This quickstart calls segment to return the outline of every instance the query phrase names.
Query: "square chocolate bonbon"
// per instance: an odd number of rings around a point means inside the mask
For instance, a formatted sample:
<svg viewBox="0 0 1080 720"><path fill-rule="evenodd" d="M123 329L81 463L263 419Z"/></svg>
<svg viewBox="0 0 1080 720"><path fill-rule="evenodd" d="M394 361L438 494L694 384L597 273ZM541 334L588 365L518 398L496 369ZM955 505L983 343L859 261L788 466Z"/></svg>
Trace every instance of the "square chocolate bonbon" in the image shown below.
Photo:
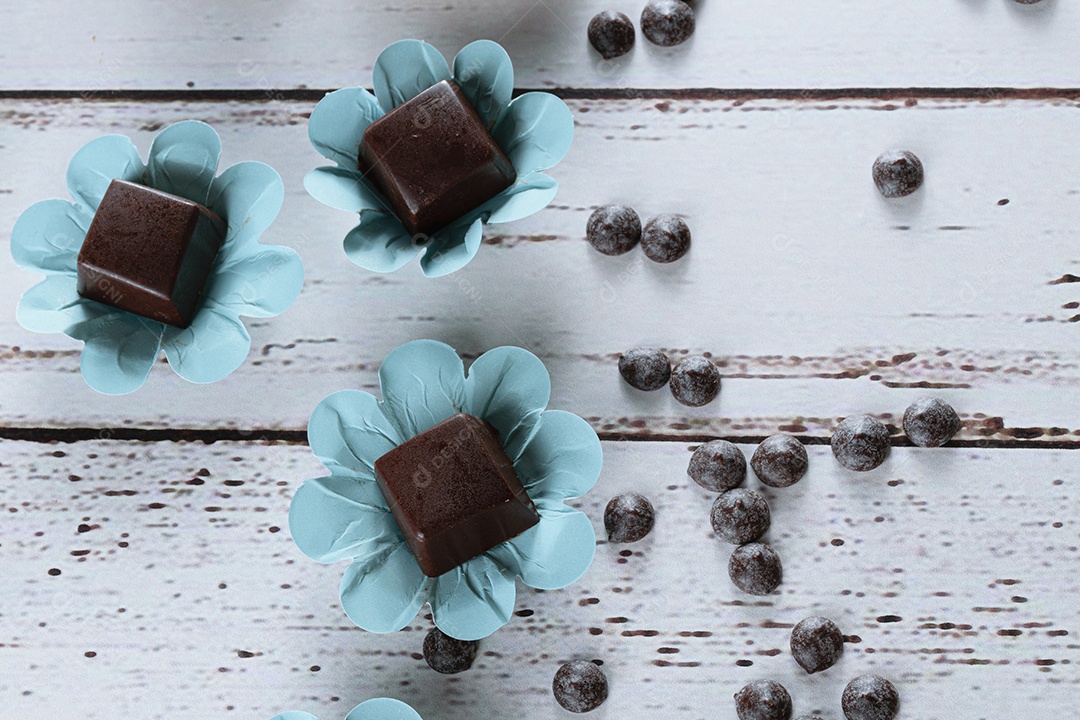
<svg viewBox="0 0 1080 720"><path fill-rule="evenodd" d="M407 542L425 576L436 577L520 534L540 522L535 507L514 471L512 462L505 452L495 427L478 418L460 412L407 441L379 458L375 463L376 479Z"/></svg>
<svg viewBox="0 0 1080 720"><path fill-rule="evenodd" d="M78 278L77 288L80 295L147 318L178 327L187 327L191 321L225 235L226 225L221 218L197 202L134 183L115 178L110 184L94 217L80 251L77 264Z"/></svg>
<svg viewBox="0 0 1080 720"><path fill-rule="evenodd" d="M430 235L497 195L515 182L516 174L512 165L458 86L450 81L441 81L394 109L367 127L361 141L358 162L360 171L381 192L405 227L412 235Z"/></svg>

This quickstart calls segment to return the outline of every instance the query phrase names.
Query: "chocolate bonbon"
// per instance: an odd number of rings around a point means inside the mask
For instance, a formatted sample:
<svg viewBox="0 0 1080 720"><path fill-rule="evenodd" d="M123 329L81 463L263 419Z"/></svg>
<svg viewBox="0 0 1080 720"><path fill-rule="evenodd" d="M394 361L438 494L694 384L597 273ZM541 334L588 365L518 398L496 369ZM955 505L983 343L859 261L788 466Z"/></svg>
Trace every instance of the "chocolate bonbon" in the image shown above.
<svg viewBox="0 0 1080 720"><path fill-rule="evenodd" d="M391 450L375 461L376 479L408 545L425 576L436 577L520 534L540 522L537 511L517 476L494 427L481 419L462 413L458 413Z"/></svg>
<svg viewBox="0 0 1080 720"><path fill-rule="evenodd" d="M382 194L407 230L414 235L430 235L492 198L514 183L516 176L512 163L493 138L480 117L456 84L444 80L425 90L369 125L364 132L359 149L358 164L362 173Z"/></svg>
<svg viewBox="0 0 1080 720"><path fill-rule="evenodd" d="M79 253L77 264L77 291L84 297L166 324L183 328L190 324L225 235L226 225L222 218L194 201L124 180L113 179L102 199Z"/></svg>
<svg viewBox="0 0 1080 720"><path fill-rule="evenodd" d="M796 661L807 673L811 674L825 670L834 665L840 658L843 652L844 637L838 626L829 619L822 617L808 617L799 622L792 630L790 641L791 652Z"/></svg>

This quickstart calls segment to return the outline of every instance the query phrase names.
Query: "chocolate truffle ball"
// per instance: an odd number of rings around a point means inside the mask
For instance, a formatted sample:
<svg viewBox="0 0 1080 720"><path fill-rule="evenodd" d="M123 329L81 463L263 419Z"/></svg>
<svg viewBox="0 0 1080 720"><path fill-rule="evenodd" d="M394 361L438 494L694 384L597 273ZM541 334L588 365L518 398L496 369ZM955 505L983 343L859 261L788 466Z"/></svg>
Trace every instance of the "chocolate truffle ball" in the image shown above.
<svg viewBox="0 0 1080 720"><path fill-rule="evenodd" d="M658 263L671 263L683 257L689 251L691 240L690 230L684 221L676 215L664 214L651 219L646 225L641 236L641 246L647 257L651 260ZM676 3L682 0L671 0Z"/></svg>
<svg viewBox="0 0 1080 720"><path fill-rule="evenodd" d="M898 692L891 682L877 675L862 675L850 681L843 691L841 702L844 714L848 720L891 720L896 715L899 705Z"/></svg>
<svg viewBox="0 0 1080 720"><path fill-rule="evenodd" d="M428 633L423 642L423 656L428 665L437 672L444 674L456 674L469 669L472 665L477 654L479 644L475 641L464 641L450 637L436 627Z"/></svg>
<svg viewBox="0 0 1080 720"><path fill-rule="evenodd" d="M797 662L809 675L829 668L838 661L843 652L844 638L838 626L829 619L821 617L808 617L798 623L792 630L790 644L792 655Z"/></svg>
<svg viewBox="0 0 1080 720"><path fill-rule="evenodd" d="M755 491L743 488L736 488L723 493L714 502L711 512L711 524L716 535L723 540L733 544L740 545L754 541L761 537L769 528L771 519L769 507L764 497Z"/></svg>
<svg viewBox="0 0 1080 720"><path fill-rule="evenodd" d="M642 231L640 219L636 211L626 205L610 204L598 208L591 214L587 222L586 235L587 239L594 248L605 255L614 256L623 254L634 248L641 239Z"/></svg>
<svg viewBox="0 0 1080 720"><path fill-rule="evenodd" d="M608 693L608 682L602 670L593 662L582 660L575 660L562 665L554 676L552 688L555 699L566 710L576 713L585 713L596 709L606 700Z"/></svg>
<svg viewBox="0 0 1080 720"><path fill-rule="evenodd" d="M777 682L770 680L757 680L746 685L734 695L738 720L787 720L791 717L792 707L791 697L785 688Z"/></svg>
<svg viewBox="0 0 1080 720"><path fill-rule="evenodd" d="M846 418L838 425L832 436L831 445L834 455L840 464L849 469L856 471L867 471L875 469L883 463L890 451L889 433L886 427L877 419L867 415L857 415Z"/></svg>
<svg viewBox="0 0 1080 720"><path fill-rule="evenodd" d="M906 435L916 445L922 447L938 447L949 441L959 431L961 424L960 419L955 410L947 403L939 398L929 397L917 400L908 407L903 416L903 427Z"/></svg>
<svg viewBox="0 0 1080 720"><path fill-rule="evenodd" d="M917 190L923 182L924 172L922 163L917 156L908 151L895 150L883 153L875 160L872 173L874 181L880 193L887 198L897 198L909 195Z"/></svg>
<svg viewBox="0 0 1080 720"><path fill-rule="evenodd" d="M798 439L786 434L776 434L765 439L753 453L750 464L755 474L762 483L768 486L778 488L791 486L800 480L807 470L808 460L806 449Z"/></svg>
<svg viewBox="0 0 1080 720"><path fill-rule="evenodd" d="M692 356L684 359L678 363L672 371L670 382L670 389L676 400L685 405L692 407L698 407L709 403L719 394L721 386L721 377L719 371L708 359L698 356Z"/></svg>
<svg viewBox="0 0 1080 720"><path fill-rule="evenodd" d="M782 568L779 556L771 547L762 543L749 543L736 548L729 561L729 575L733 583L742 591L752 595L762 596L770 594L780 585L782 578Z"/></svg>
<svg viewBox="0 0 1080 720"><path fill-rule="evenodd" d="M637 493L623 493L612 498L607 505L604 514L604 522L609 541L613 543L632 543L643 539L653 529L655 521L655 512L652 504L646 497Z"/></svg>
<svg viewBox="0 0 1080 720"><path fill-rule="evenodd" d="M695 30L695 17L693 9L681 0L650 0L643 10L640 20L642 32L651 43L664 47L676 46L686 41Z"/></svg>
<svg viewBox="0 0 1080 720"><path fill-rule="evenodd" d="M671 364L666 354L659 349L649 348L635 348L628 351L621 356L619 362L619 371L626 383L638 390L647 391L654 391L669 383L671 375Z"/></svg>
<svg viewBox="0 0 1080 720"><path fill-rule="evenodd" d="M713 440L697 448L692 455L688 468L688 475L701 487L714 492L722 492L737 487L743 483L746 475L746 460L741 450L731 442L724 440Z"/></svg>
<svg viewBox="0 0 1080 720"><path fill-rule="evenodd" d="M589 41L592 46L606 61L627 54L632 48L635 41L635 30L632 22L624 13L613 11L603 11L594 16L589 23L587 32Z"/></svg>

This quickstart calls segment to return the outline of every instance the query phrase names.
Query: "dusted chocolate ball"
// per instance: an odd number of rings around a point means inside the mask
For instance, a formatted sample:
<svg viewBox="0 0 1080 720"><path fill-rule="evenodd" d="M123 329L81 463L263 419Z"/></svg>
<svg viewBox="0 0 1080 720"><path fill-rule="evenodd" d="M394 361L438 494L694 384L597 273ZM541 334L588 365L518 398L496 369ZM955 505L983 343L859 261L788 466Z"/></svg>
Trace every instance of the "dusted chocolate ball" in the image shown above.
<svg viewBox="0 0 1080 720"><path fill-rule="evenodd" d="M666 354L659 349L649 348L635 348L628 351L621 356L619 362L619 372L623 378L630 386L643 391L654 391L668 384L671 376L671 364Z"/></svg>
<svg viewBox="0 0 1080 720"><path fill-rule="evenodd" d="M428 665L437 672L444 674L455 674L467 670L472 666L478 651L479 644L475 641L464 641L450 637L436 627L428 633L423 642L423 656Z"/></svg>
<svg viewBox="0 0 1080 720"><path fill-rule="evenodd" d="M922 185L924 176L923 165L919 158L909 151L894 150L883 153L874 161L872 176L879 191L885 198L897 198L909 195L914 192Z"/></svg>
<svg viewBox="0 0 1080 720"><path fill-rule="evenodd" d="M814 715L802 715L795 719L798 720L824 720L820 716Z"/></svg>
<svg viewBox="0 0 1080 720"><path fill-rule="evenodd" d="M755 474L764 485L777 488L791 486L800 480L807 470L808 460L806 449L798 439L786 434L776 434L765 439L756 449L751 459L751 466Z"/></svg>
<svg viewBox="0 0 1080 720"><path fill-rule="evenodd" d="M849 469L856 471L867 471L875 469L883 463L890 451L890 442L888 429L878 420L868 415L857 415L846 418L838 425L832 436L831 445L834 455L840 464Z"/></svg>
<svg viewBox="0 0 1080 720"><path fill-rule="evenodd" d="M771 521L770 510L765 498L755 491L743 488L736 488L723 493L714 502L711 513L711 524L716 535L723 540L733 544L740 545L757 540L768 530Z"/></svg>
<svg viewBox="0 0 1080 720"><path fill-rule="evenodd" d="M591 214L587 222L586 235L587 239L594 248L605 255L614 256L623 254L634 248L641 239L642 231L640 219L636 211L626 205L610 204L598 208Z"/></svg>
<svg viewBox="0 0 1080 720"><path fill-rule="evenodd" d="M562 665L556 673L552 685L553 694L559 705L570 712L583 713L593 711L604 702L608 695L608 682L602 670L593 662L582 660L575 660Z"/></svg>
<svg viewBox="0 0 1080 720"><path fill-rule="evenodd" d="M650 0L643 10L640 20L642 32L651 43L664 47L676 46L686 41L692 34L695 28L695 17L693 9L681 0Z"/></svg>
<svg viewBox="0 0 1080 720"><path fill-rule="evenodd" d="M829 619L821 617L809 617L799 622L792 630L790 644L792 654L797 663L808 673L812 674L827 669L836 663L843 654L844 638L838 626Z"/></svg>
<svg viewBox="0 0 1080 720"><path fill-rule="evenodd" d="M607 60L624 55L633 48L635 40L635 29L631 20L624 13L613 11L603 11L594 16L589 23L587 32L589 41L592 46L603 58Z"/></svg>
<svg viewBox="0 0 1080 720"><path fill-rule="evenodd" d="M903 417L903 425L906 436L916 445L922 447L938 447L950 441L961 427L960 419L956 412L949 404L938 398L928 397L916 401L907 408Z"/></svg>
<svg viewBox="0 0 1080 720"><path fill-rule="evenodd" d="M692 407L698 407L709 403L719 394L721 386L721 377L719 371L708 359L698 356L692 356L684 359L678 363L672 371L670 382L670 389L676 400L685 405Z"/></svg>
<svg viewBox="0 0 1080 720"><path fill-rule="evenodd" d="M850 681L843 691L841 702L844 714L848 720L891 720L896 715L899 705L898 692L891 682L877 675L862 675Z"/></svg>
<svg viewBox="0 0 1080 720"><path fill-rule="evenodd" d="M664 214L651 219L646 225L641 236L641 242L642 248L648 258L656 263L671 263L681 258L688 252L691 242L690 230L684 221L676 215ZM682 0L671 0L676 3Z"/></svg>
<svg viewBox="0 0 1080 720"><path fill-rule="evenodd" d="M731 442L724 440L713 440L697 448L692 455L688 468L688 474L699 486L714 492L722 492L737 487L743 483L746 475L746 460L741 450Z"/></svg>
<svg viewBox="0 0 1080 720"><path fill-rule="evenodd" d="M757 680L746 685L734 695L738 720L787 720L791 717L792 707L791 698L787 690L777 682L770 680Z"/></svg>
<svg viewBox="0 0 1080 720"><path fill-rule="evenodd" d="M733 583L742 591L752 595L763 596L770 594L780 585L782 578L782 568L779 556L771 547L762 543L749 543L736 548L729 561L729 576Z"/></svg>
<svg viewBox="0 0 1080 720"><path fill-rule="evenodd" d="M609 541L613 543L632 543L641 540L652 531L655 521L655 510L650 501L639 493L623 493L612 498L607 505L604 514L604 522Z"/></svg>

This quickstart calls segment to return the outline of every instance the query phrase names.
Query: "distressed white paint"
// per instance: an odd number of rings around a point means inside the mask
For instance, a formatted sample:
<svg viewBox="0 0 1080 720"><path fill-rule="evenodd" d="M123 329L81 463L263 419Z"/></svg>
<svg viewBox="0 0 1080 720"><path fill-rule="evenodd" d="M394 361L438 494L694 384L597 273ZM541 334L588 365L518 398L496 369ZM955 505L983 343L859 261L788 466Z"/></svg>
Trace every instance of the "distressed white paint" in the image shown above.
<svg viewBox="0 0 1080 720"><path fill-rule="evenodd" d="M734 718L731 694L749 680L771 676L789 687L798 711L840 718L839 695L846 680L864 671L884 674L900 688L904 718L939 720L1060 716L1080 692L1075 667L1080 620L1075 457L1070 450L897 450L881 469L861 476L839 468L825 448L811 448L810 470L800 485L767 493L774 517L769 539L785 562L781 590L760 603L738 592L725 576L729 547L709 536L708 511L712 498L684 476L689 447L675 443L605 443L605 472L582 506L602 533L601 509L613 494L632 489L649 495L658 509L658 526L644 542L629 546L599 545L595 563L582 581L563 592L520 591L517 610L532 610L484 642L476 668L456 677L438 676L415 657L429 623L421 617L408 632L379 637L351 627L338 606L337 583L344 566L320 566L299 555L284 526L289 496L302 479L323 472L306 447L257 445L93 442L62 445L5 442L0 497L4 581L0 585L0 704L9 718L156 719L237 717L264 720L285 707L306 708L332 720L369 695L392 694L413 703L426 718L564 718L549 693L551 678L560 661L576 657L602 659L612 686L609 701L591 717ZM789 625L812 613L831 617L861 642L849 643L838 666L807 677L788 653ZM186 484L205 467L204 485ZM621 548L637 553L619 565ZM694 665L659 667L654 660Z"/></svg>
<svg viewBox="0 0 1080 720"><path fill-rule="evenodd" d="M370 81L372 63L383 46L405 37L426 38L450 56L475 37L500 40L514 57L519 87L704 87L771 88L964 86L1074 87L1080 85L1080 57L1075 48L1080 6L1067 0L1046 0L1026 7L1009 0L908 0L896 2L774 0L754 3L697 1L697 30L688 43L672 50L653 47L638 33L636 49L629 55L606 64L588 45L585 34L589 19L599 10L623 10L636 24L645 0L421 0L409 3L355 0L313 6L285 0L222 3L205 0L148 0L135 4L121 0L75 3L53 0L29 3L4 0L0 9L7 32L0 48L0 89L59 88L95 91L108 88L247 88L337 87Z"/></svg>
<svg viewBox="0 0 1080 720"><path fill-rule="evenodd" d="M1075 103L922 101L913 107L876 102L570 101L577 120L577 141L555 174L562 186L552 208L493 233L473 264L446 279L425 280L415 265L387 277L353 267L340 248L353 217L320 205L303 193L301 177L321 160L305 139L306 103L0 103L7 173L0 183L0 238L6 241L18 213L37 199L66 195L63 178L67 160L81 144L104 132L132 133L144 153L157 127L189 116L211 121L224 137L224 164L259 158L279 168L287 187L285 208L264 239L299 249L308 277L298 304L278 319L248 322L255 342L248 362L230 378L210 386L191 386L158 366L144 389L123 399L98 396L78 376L78 344L63 337L27 334L8 312L1 317L0 417L6 425L302 428L318 399L342 387L374 387L378 362L391 348L411 339L434 336L472 355L501 344L523 345L546 359L554 379L553 404L595 419L598 430L759 435L786 424L826 434L834 418L861 411L898 416L910 401L928 390L890 385L933 382L973 424L964 436L978 439L987 425L977 416L1002 417L1009 427L1080 428L1074 409L1080 404L1079 310L1062 307L1080 300L1080 284L1049 284L1067 273L1079 274L1080 145L1060 141L1080 133L1080 112ZM714 355L728 377L719 401L699 410L683 409L665 392L641 395L622 384L615 369L616 354L639 343ZM619 258L601 257L581 239L591 208L612 201L631 203L647 218L662 211L684 214L695 237L688 257L668 267L652 264L638 251ZM897 146L914 149L927 165L927 185L908 200L885 202L872 187L869 165L880 150ZM10 308L37 277L16 268L5 249L0 304Z"/></svg>

